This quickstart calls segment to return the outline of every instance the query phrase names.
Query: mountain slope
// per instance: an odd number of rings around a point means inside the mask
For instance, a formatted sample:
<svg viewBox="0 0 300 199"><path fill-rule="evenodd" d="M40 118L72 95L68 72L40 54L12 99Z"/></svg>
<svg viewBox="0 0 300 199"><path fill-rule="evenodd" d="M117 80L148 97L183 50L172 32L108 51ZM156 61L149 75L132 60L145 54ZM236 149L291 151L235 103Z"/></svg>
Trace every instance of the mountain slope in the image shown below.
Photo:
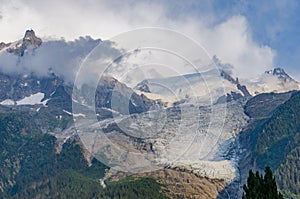
<svg viewBox="0 0 300 199"><path fill-rule="evenodd" d="M275 68L272 70L266 71L266 72L256 79L254 80L241 80L247 87L251 93L252 95L256 95L262 93L276 92L277 93L285 92L293 90L299 90L300 88L300 84L292 78L285 72L283 68Z"/></svg>
<svg viewBox="0 0 300 199"><path fill-rule="evenodd" d="M248 110L249 114L257 120L255 127L247 133L251 136L251 142L253 147L252 161L255 168L262 169L266 166L270 166L275 172L274 172L277 177L278 184L281 189L290 196L295 195L291 198L298 198L300 193L299 188L300 182L298 177L300 169L298 162L299 157L300 137L299 128L300 130L300 105L300 92L284 94L280 94L282 99L275 103L278 107L275 108L267 104L270 103L266 100L266 107L272 107L272 109L269 108L269 114L266 115L256 114L262 112L267 113L265 111L254 109L249 106ZM278 105L279 101L284 104ZM292 96L288 99L288 95Z"/></svg>
<svg viewBox="0 0 300 199"><path fill-rule="evenodd" d="M57 153L57 142L56 138L48 134L42 133L36 120L32 117L21 111L12 111L6 107L1 107L0 122L0 139L2 155L0 157L0 163L4 166L0 168L0 197L3 198L98 198L111 198L119 196L123 198L139 198L143 197L158 198L165 198L160 191L160 184L151 179L139 179L126 181L109 185L104 189L100 186L99 179L103 177L106 167L95 159L92 160L91 165L85 159L81 144L76 137L71 139L64 143L61 151Z"/></svg>
<svg viewBox="0 0 300 199"><path fill-rule="evenodd" d="M0 43L0 148L2 152L0 163L5 166L0 168L0 197L7 198L165 198L165 194L171 198L206 197L223 198L238 197L245 169L251 166L259 168L263 168L268 165L275 169L279 186L289 196L299 195L299 148L300 94L296 92L279 93L288 90L297 90L298 83L281 69L277 68L266 73L256 80L242 80L232 77L230 70L231 66L218 65L218 70L172 77L148 79L142 81L134 88L129 87L117 79L109 76L103 76L99 81L94 95L89 94L94 91L87 83L81 89L73 87L74 75L79 63L96 45L101 44L107 53L112 56L118 51L107 41L95 40L88 37L79 39L73 42L60 41L41 41L32 30L28 30L22 40L7 44ZM95 107L98 123L85 127L83 133L92 132L102 126L103 132L114 144L125 150L124 157L117 153L118 161L130 160L129 166L143 164L143 158L136 156L130 159L132 154L141 154L150 159L155 156L155 163L163 168L150 174L144 173L121 179L117 183L103 177L107 166L92 158L79 139L73 121L86 118L85 112L72 113L72 105L85 107L81 110L91 110ZM71 98L73 93L81 92L79 96L92 96L92 99ZM97 144L97 136L88 138ZM100 153L109 156L112 149ZM107 188L103 189L104 178ZM129 150L136 152L126 154ZM200 97L199 101L193 99ZM271 91L275 93L263 93Z"/></svg>
<svg viewBox="0 0 300 199"><path fill-rule="evenodd" d="M244 97L249 97L250 93L248 92L246 87L242 85L223 70L220 71L215 69L201 73L188 74L180 76L175 76L166 78L148 79L141 82L136 85L134 89L141 91L143 94L152 99L159 99L166 103L174 103L178 102L182 103L183 101L194 103L192 98L196 98L203 102L204 105L208 105L211 103L215 103L219 98L227 96L228 101Z"/></svg>

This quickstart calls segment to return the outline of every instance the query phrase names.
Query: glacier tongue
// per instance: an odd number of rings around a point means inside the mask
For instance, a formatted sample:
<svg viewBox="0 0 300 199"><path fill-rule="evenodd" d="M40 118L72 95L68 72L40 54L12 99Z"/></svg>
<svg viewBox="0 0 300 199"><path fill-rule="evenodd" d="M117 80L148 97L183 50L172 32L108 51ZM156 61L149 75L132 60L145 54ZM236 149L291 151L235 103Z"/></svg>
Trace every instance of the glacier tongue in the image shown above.
<svg viewBox="0 0 300 199"><path fill-rule="evenodd" d="M229 103L210 105L212 106L198 106L195 104L185 104L171 108L151 111L139 114L134 114L127 116L121 116L104 120L91 124L86 121L82 123L78 121L81 126L77 131L86 148L99 160L115 169L134 173L139 172L143 172L164 167L179 168L193 172L201 176L223 179L229 182L239 178L239 174L237 166L239 159L239 144L236 137L243 127L246 125L248 118L244 113L242 102L237 101L233 101Z"/></svg>
<svg viewBox="0 0 300 199"><path fill-rule="evenodd" d="M195 137L195 132L190 131L192 123L196 123L198 121L183 121L184 134L182 139L176 140L178 137L178 131L175 131L174 139L169 139L162 141L162 138L155 139L154 143L159 143L160 140L163 143L168 143L163 146L160 144L154 144L154 149L157 148L157 153L161 153L160 161L172 168L180 168L185 170L189 170L201 176L212 178L218 178L223 179L229 182L239 178L239 174L237 166L239 159L239 145L236 137L238 134L247 123L248 118L244 113L242 103L234 101L227 104L228 105L224 123L221 113L217 110L223 111L222 106L225 104L220 104L214 105L217 111L210 112L208 108L200 108L200 112L198 120L200 124L198 128L200 132ZM189 147L179 158L178 155L182 153L187 147ZM222 128L222 132L218 134L219 128ZM189 139L190 136L193 140Z"/></svg>

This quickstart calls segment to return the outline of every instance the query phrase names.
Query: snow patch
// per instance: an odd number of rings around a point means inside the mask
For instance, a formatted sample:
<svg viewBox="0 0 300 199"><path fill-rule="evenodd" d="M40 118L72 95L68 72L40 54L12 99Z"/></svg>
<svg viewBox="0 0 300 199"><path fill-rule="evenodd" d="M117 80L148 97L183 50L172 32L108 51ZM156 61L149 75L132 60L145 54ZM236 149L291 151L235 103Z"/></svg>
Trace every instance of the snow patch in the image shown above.
<svg viewBox="0 0 300 199"><path fill-rule="evenodd" d="M41 104L45 106L46 106L46 104L48 100L46 100L42 101L43 97L44 99L45 94L40 92L39 92L35 94L33 94L20 100L15 103L18 105L34 105Z"/></svg>
<svg viewBox="0 0 300 199"><path fill-rule="evenodd" d="M10 99L7 99L1 102L0 103L1 105L5 105L10 106L11 105L15 105L15 102L14 101Z"/></svg>
<svg viewBox="0 0 300 199"><path fill-rule="evenodd" d="M78 101L73 98L72 97L72 101L75 103L80 103Z"/></svg>
<svg viewBox="0 0 300 199"><path fill-rule="evenodd" d="M77 133L76 132L72 133L71 135L69 135L64 139L63 144L67 142L67 140L68 140Z"/></svg>
<svg viewBox="0 0 300 199"><path fill-rule="evenodd" d="M72 113L65 110L62 111L66 113L68 113L66 114L72 115Z"/></svg>
<svg viewBox="0 0 300 199"><path fill-rule="evenodd" d="M55 90L49 95L51 96L57 91Z"/></svg>
<svg viewBox="0 0 300 199"><path fill-rule="evenodd" d="M77 113L79 114L73 114L74 117L85 117L87 116L81 113Z"/></svg>
<svg viewBox="0 0 300 199"><path fill-rule="evenodd" d="M87 116L81 113L75 114L74 114L68 111L64 110L62 111L66 113L67 113L67 114L72 116L73 114L73 117L85 117Z"/></svg>

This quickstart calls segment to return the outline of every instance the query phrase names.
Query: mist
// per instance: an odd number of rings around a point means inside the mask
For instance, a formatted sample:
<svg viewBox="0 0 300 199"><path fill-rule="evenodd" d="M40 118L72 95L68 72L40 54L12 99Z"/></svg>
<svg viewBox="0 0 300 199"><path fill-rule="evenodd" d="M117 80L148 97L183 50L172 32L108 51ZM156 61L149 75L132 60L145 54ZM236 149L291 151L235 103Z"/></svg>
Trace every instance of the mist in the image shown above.
<svg viewBox="0 0 300 199"><path fill-rule="evenodd" d="M107 41L102 41L99 39L93 39L90 37L81 37L73 41L66 41L62 39L43 42L41 46L35 49L30 49L26 50L25 55L21 57L11 53L4 52L0 53L0 69L2 73L9 74L33 74L41 77L48 76L51 72L63 78L67 83L73 83L76 75L76 73L85 57L98 45L101 45L102 51L105 54L99 55L99 57L107 55L112 57L118 53L117 49L113 48L111 42Z"/></svg>

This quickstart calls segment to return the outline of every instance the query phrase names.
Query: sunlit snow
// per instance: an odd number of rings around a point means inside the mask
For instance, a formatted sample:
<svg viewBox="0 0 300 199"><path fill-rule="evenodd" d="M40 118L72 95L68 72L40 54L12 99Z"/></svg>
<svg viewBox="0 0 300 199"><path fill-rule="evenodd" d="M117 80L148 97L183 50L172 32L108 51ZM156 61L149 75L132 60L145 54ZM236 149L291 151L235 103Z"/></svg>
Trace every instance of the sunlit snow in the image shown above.
<svg viewBox="0 0 300 199"><path fill-rule="evenodd" d="M33 94L20 100L15 103L18 105L32 105L41 104L45 106L47 102L47 100L42 101L42 98L43 100L45 94L40 92L39 92L35 94Z"/></svg>
<svg viewBox="0 0 300 199"><path fill-rule="evenodd" d="M7 106L12 105L16 104L15 103L14 101L10 99L7 99L1 102L0 103L2 105L9 105Z"/></svg>

